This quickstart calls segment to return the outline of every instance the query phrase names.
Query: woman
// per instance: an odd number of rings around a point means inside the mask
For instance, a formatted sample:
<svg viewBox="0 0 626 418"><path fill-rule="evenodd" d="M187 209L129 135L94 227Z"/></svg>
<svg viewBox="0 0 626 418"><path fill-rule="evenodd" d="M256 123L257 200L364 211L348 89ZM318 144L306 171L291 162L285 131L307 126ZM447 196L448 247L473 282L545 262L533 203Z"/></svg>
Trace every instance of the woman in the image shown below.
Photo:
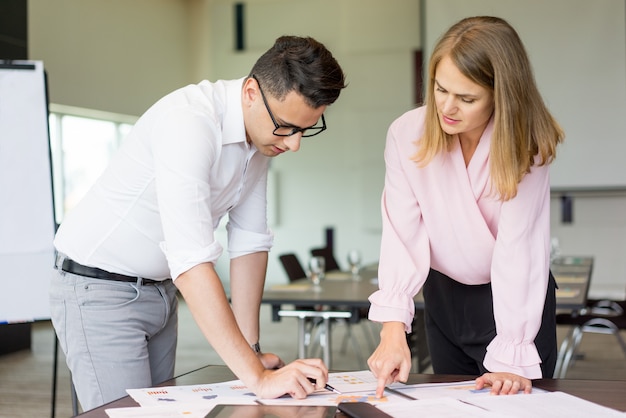
<svg viewBox="0 0 626 418"><path fill-rule="evenodd" d="M470 17L462 20L450 28L438 42L431 56L426 106L406 112L389 127L385 152L386 174L382 203L383 228L379 272L380 289L371 296L370 320L383 323L380 344L367 362L378 381L377 395L381 397L386 384L407 379L411 363L405 332L410 331L414 313L413 297L422 287L425 301L425 327L434 373L477 375L476 388L490 387L493 394L511 394L531 391L531 378L552 377L556 359L555 282L549 271L550 228L549 221L549 164L555 157L556 147L563 139L563 132L546 108L536 86L529 61L519 36L506 21L495 17Z"/></svg>

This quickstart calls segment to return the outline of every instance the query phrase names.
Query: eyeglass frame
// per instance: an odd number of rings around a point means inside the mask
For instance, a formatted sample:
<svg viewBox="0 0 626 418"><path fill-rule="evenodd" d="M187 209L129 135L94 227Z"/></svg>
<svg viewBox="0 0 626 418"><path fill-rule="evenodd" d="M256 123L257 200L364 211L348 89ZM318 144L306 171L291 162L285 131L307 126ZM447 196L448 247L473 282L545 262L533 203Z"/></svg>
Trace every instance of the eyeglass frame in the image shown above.
<svg viewBox="0 0 626 418"><path fill-rule="evenodd" d="M272 121L275 127L273 135L281 137L288 137L294 135L299 132L301 132L303 137L310 137L315 136L319 134L327 129L324 114L321 114L322 126L317 126L315 125L303 128L293 126L279 125L276 120L270 108L265 95L258 79L253 73L251 77L256 81L260 91L262 99ZM277 130L282 128L283 129L291 129L292 131L287 134L276 133ZM318 131L310 134L306 134L306 131L314 128Z"/></svg>

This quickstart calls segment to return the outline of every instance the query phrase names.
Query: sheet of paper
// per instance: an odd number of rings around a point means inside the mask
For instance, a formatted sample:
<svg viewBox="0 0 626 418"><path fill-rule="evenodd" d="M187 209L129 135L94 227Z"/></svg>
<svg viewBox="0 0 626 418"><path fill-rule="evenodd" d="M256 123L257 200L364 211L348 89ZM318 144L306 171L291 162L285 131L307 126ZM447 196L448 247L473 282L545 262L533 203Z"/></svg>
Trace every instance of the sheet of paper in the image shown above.
<svg viewBox="0 0 626 418"><path fill-rule="evenodd" d="M564 288L559 288L561 289L556 289L556 297L563 298L572 298L576 297L580 295L580 289Z"/></svg>
<svg viewBox="0 0 626 418"><path fill-rule="evenodd" d="M584 283L589 280L587 276L583 276L577 275L579 276L571 275L555 275L555 279L559 285L569 283L569 284L580 283Z"/></svg>
<svg viewBox="0 0 626 418"><path fill-rule="evenodd" d="M403 403L409 401L409 399L400 395L388 392L381 398L377 398L374 389L373 391L353 392L340 394L336 394L331 392L316 392L303 399L296 399L286 396L274 399L261 399L257 402L267 405L337 405L343 402L366 402L375 405L394 403Z"/></svg>
<svg viewBox="0 0 626 418"><path fill-rule="evenodd" d="M341 372L329 373L328 378L328 384L335 388L343 394L352 392L375 391L377 386L377 380L374 376L371 371L367 370L355 371L340 373Z"/></svg>
<svg viewBox="0 0 626 418"><path fill-rule="evenodd" d="M443 397L445 398L437 398L421 400L408 401L404 403L399 403L376 405L379 409L395 418L435 417L440 418L507 418L507 414L496 413L482 409L476 406L455 399Z"/></svg>
<svg viewBox="0 0 626 418"><path fill-rule="evenodd" d="M470 400L478 396L489 396L491 388L485 388L480 390L476 390L474 380L463 381L447 383L420 384L412 385L393 385L389 388L398 393L401 393L413 399L421 399L451 398L461 400ZM532 393L544 393L544 390L534 387Z"/></svg>
<svg viewBox="0 0 626 418"><path fill-rule="evenodd" d="M142 406L149 406L178 403L188 403L211 402L211 404L220 403L254 404L257 396L249 390L240 380L234 380L213 384L173 386L152 388L136 389L128 389L127 392L134 400Z"/></svg>
<svg viewBox="0 0 626 418"><path fill-rule="evenodd" d="M342 280L351 279L352 277L352 273L350 272L338 271L329 271L331 272L326 272L324 278L330 280Z"/></svg>
<svg viewBox="0 0 626 418"><path fill-rule="evenodd" d="M218 403L216 402L209 405L183 404L179 403L175 405L164 405L141 407L113 408L106 409L105 411L110 418L175 418L179 417L184 418L203 418Z"/></svg>
<svg viewBox="0 0 626 418"><path fill-rule="evenodd" d="M505 413L512 417L518 417L522 418L533 417L559 417L578 418L601 417L605 418L618 417L622 418L626 417L626 413L602 406L562 392L545 392L545 393L521 396L489 396L472 399L472 404L486 409L501 415Z"/></svg>

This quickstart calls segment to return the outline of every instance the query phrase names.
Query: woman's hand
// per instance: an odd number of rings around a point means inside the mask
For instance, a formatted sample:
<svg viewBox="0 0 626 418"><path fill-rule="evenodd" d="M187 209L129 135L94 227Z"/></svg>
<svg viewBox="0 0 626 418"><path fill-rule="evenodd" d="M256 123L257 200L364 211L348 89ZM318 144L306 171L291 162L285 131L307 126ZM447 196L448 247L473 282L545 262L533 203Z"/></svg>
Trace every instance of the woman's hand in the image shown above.
<svg viewBox="0 0 626 418"><path fill-rule="evenodd" d="M512 373L499 372L495 373L486 373L476 379L476 389L480 390L490 385L492 395L509 395L516 394L520 392L528 394L532 392L532 383L530 380L518 375Z"/></svg>
<svg viewBox="0 0 626 418"><path fill-rule="evenodd" d="M368 360L368 365L373 374L378 380L376 395L379 398L383 397L385 386L398 381L405 382L408 378L411 366L411 354L408 346L404 329L404 324L399 322L388 322L383 324L383 328L381 332L381 341L377 348Z"/></svg>

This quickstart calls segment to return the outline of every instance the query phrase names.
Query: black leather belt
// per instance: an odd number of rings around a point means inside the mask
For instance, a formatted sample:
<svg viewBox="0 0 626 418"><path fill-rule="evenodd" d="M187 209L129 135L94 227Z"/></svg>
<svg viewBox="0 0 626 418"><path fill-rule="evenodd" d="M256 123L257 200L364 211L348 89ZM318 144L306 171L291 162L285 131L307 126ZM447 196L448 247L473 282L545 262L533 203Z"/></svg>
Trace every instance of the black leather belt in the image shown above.
<svg viewBox="0 0 626 418"><path fill-rule="evenodd" d="M139 278L116 273L112 273L98 268L88 267L80 264L66 257L61 264L61 270L71 273L87 277L115 281L137 283ZM144 279L142 278L141 284L147 285L160 283L162 282L158 280Z"/></svg>

